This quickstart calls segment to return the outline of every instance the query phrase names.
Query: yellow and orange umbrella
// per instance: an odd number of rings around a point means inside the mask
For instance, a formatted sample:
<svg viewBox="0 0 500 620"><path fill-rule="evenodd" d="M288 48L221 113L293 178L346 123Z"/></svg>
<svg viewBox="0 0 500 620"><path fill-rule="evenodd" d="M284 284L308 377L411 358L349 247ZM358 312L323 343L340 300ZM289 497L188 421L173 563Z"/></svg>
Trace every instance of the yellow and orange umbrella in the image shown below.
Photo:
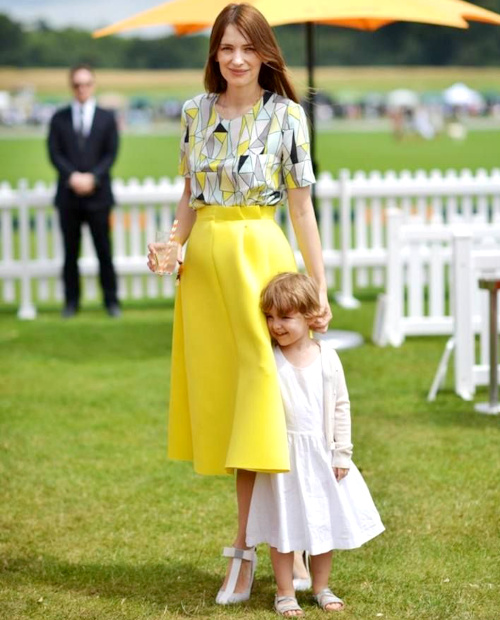
<svg viewBox="0 0 500 620"><path fill-rule="evenodd" d="M308 22L336 25L365 30L374 30L396 21L416 22L461 28L467 28L467 21L480 21L500 25L500 15L461 0L315 0L311 3L300 0L246 0L263 13L271 25ZM93 36L99 37L118 33L136 28L166 24L172 26L177 34L185 34L195 32L212 25L217 15L229 2L225 0L172 0L96 31Z"/></svg>

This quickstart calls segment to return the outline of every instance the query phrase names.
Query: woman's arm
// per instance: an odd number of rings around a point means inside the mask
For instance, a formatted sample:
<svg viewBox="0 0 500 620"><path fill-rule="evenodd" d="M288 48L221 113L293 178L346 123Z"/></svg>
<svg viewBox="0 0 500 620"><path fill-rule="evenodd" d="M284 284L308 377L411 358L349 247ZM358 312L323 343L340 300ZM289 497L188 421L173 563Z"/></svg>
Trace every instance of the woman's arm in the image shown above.
<svg viewBox="0 0 500 620"><path fill-rule="evenodd" d="M311 327L317 332L325 332L332 315L327 296L327 289L320 238L310 194L310 186L287 190L290 215L300 251L308 274L315 282L319 290L322 314L312 322Z"/></svg>
<svg viewBox="0 0 500 620"><path fill-rule="evenodd" d="M177 226L173 240L169 242L172 249L169 261L166 266L165 270L172 274L177 265L177 261L182 261L182 247L189 237L196 218L196 213L189 205L191 192L190 183L190 178L186 177L183 193L176 209L175 218L177 221ZM155 273L157 265L155 258L155 248L157 244L151 242L148 246L148 268Z"/></svg>

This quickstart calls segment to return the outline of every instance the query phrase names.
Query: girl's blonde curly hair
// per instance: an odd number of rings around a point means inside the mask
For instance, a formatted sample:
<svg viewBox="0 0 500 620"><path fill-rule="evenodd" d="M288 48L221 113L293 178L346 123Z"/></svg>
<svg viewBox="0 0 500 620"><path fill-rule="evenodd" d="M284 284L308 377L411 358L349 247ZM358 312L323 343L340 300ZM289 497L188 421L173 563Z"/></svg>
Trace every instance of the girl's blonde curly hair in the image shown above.
<svg viewBox="0 0 500 620"><path fill-rule="evenodd" d="M310 277L299 273L286 272L277 275L271 280L261 292L260 301L260 308L263 313L268 313L273 307L281 317L291 312L297 312L303 315L306 319L310 320L321 314L320 309L319 293L316 284Z"/></svg>

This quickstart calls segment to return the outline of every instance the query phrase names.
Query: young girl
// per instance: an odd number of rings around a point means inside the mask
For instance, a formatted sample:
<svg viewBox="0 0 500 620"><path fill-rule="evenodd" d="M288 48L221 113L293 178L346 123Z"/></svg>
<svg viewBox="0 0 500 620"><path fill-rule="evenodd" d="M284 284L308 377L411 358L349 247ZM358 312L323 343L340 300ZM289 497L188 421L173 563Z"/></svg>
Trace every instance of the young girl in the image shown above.
<svg viewBox="0 0 500 620"><path fill-rule="evenodd" d="M344 603L327 588L333 549L350 549L358 547L382 532L384 528L363 478L351 460L350 404L343 371L338 355L328 343L316 341L310 337L310 326L320 308L317 288L309 277L295 273L283 273L273 278L261 294L261 308L266 317L268 328L275 346L274 351L285 412L291 465L290 473L257 474L251 502L247 531L247 545L253 546L259 543L269 543L277 588L274 606L278 614L290 617L304 615L293 592L293 551L304 550L310 554L314 601L325 611L343 610Z"/></svg>

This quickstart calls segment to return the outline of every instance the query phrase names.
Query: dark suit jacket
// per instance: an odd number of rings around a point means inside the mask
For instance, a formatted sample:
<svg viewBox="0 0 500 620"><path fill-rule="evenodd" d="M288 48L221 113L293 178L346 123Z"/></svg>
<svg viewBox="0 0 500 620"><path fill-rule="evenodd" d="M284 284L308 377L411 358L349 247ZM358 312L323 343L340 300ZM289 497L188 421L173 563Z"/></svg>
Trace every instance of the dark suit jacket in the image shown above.
<svg viewBox="0 0 500 620"><path fill-rule="evenodd" d="M108 208L112 206L114 202L109 171L115 160L118 148L118 135L116 121L113 113L96 106L94 117L90 133L85 140L83 148L79 147L78 137L73 128L71 107L67 107L56 112L51 121L48 142L49 155L52 162L58 171L59 177L55 203L57 207L62 209L69 208L79 200L83 200L86 207L93 209ZM68 185L69 176L76 171L93 173L96 179L96 189L94 193L85 197L79 197L72 191Z"/></svg>

